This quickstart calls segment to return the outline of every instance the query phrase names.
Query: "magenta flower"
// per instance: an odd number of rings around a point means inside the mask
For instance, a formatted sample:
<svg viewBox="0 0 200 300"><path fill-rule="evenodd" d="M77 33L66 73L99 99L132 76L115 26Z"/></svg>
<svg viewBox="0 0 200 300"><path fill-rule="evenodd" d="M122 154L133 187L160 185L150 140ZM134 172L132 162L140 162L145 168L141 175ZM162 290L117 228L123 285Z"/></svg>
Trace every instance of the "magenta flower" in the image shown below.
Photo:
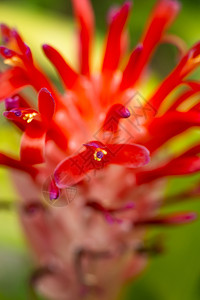
<svg viewBox="0 0 200 300"><path fill-rule="evenodd" d="M123 282L138 275L145 267L149 256L157 247L150 249L145 245L145 232L151 226L163 226L181 224L193 221L197 215L192 212L180 212L168 215L160 215L159 209L167 199L164 192L169 177L194 173L200 171L200 144L193 145L176 155L170 154L166 147L167 143L190 128L200 126L199 103L191 104L187 110L179 109L183 103L189 103L190 97L200 92L200 85L198 81L188 80L188 75L200 65L200 42L186 52L179 37L166 35L167 30L176 17L180 9L179 2L172 0L161 0L156 4L140 41L127 58L127 32L125 28L131 8L131 2L126 2L119 8L111 9L108 16L109 26L105 44L102 66L98 73L92 72L91 59L94 34L94 16L89 0L72 0L79 31L79 70L75 70L62 57L56 49L49 45L43 45L43 51L57 71L64 88L62 95L37 65L30 50L16 30L2 24L1 31L4 46L0 46L0 53L9 68L0 74L0 99L5 102L6 110L3 115L22 132L20 151L20 157L11 157L4 153L0 153L0 164L13 169L12 176L22 199L19 205L19 215L27 239L36 258L37 269L32 278L32 285L50 299L80 299L80 297L99 299L112 299ZM155 50L164 40L175 45L180 53L180 59L176 67L160 85L149 99L144 100L141 95L144 88L147 66ZM23 89L28 85L38 94L37 106L23 95ZM200 193L197 186L177 196L181 200ZM170 96L173 101L163 108ZM178 91L183 86L187 87L185 91ZM175 90L180 92L174 96Z"/></svg>

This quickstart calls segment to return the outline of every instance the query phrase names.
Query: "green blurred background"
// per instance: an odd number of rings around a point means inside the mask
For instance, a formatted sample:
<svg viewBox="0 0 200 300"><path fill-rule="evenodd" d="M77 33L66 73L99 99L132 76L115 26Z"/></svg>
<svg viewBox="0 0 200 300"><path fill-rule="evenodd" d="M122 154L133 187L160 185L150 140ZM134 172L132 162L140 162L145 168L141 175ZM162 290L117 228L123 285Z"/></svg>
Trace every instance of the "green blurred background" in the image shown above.
<svg viewBox="0 0 200 300"><path fill-rule="evenodd" d="M200 300L200 220L190 225L161 230L165 237L166 251L161 256L153 257L144 273L136 280L127 284L120 295L123 300L135 299L140 300ZM45 70L56 80L55 74L51 66L43 56L40 48L42 43L49 43L56 46L72 63L76 64L74 53L75 38L73 33L72 10L69 0L27 0L5 1L0 1L0 21L5 22L18 28L25 38L27 43L32 47L34 55ZM33 266L29 255L28 250L19 226L15 211L0 211L0 300L28 300L28 286L27 282ZM180 15L170 31L177 34L185 40L189 47L200 38L200 0L182 0L182 10ZM155 1L151 0L135 0L132 14L129 23L131 46L136 44L140 36L147 17ZM97 37L96 61L98 62L98 54L101 48L101 42L106 30L106 13L111 5L124 2L117 0L92 0L96 15ZM160 48L152 62L154 72L155 82L167 74L173 65L175 56L173 47ZM0 150L18 151L19 137L11 127L1 118L0 125ZM8 173L0 168L0 200L12 201L16 199L16 194L10 182ZM181 204L177 204L165 209L169 211L190 210L200 211L200 202L195 199ZM184 179L174 179L170 181L168 193L173 193L192 182L193 178L190 176ZM196 132L196 138L199 138L199 132ZM195 180L200 176L194 175Z"/></svg>

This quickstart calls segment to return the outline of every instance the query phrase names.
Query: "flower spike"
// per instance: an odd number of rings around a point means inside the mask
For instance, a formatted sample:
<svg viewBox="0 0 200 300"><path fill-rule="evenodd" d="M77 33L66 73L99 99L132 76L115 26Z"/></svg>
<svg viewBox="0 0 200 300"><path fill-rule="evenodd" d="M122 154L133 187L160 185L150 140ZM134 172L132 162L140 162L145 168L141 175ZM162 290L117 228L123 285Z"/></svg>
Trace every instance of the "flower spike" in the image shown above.
<svg viewBox="0 0 200 300"><path fill-rule="evenodd" d="M200 41L187 51L184 42L176 36L166 32L181 8L178 0L158 0L141 38L132 51L128 54L129 36L126 27L132 3L127 1L119 7L113 7L108 16L108 28L103 56L103 61L98 70L92 71L92 50L94 35L94 17L90 0L71 0L78 25L79 43L78 71L74 70L55 48L47 44L43 44L43 52L56 69L63 85L62 92L58 90L48 77L37 65L30 49L17 31L4 24L0 25L0 32L3 43L0 47L0 54L6 67L0 74L0 101L4 101L6 111L2 115L19 129L21 134L20 160L0 152L0 166L15 169L12 175L17 191L21 197L18 213L26 236L38 260L38 268L32 279L32 288L39 287L45 298L56 300L61 299L104 298L113 299L113 290L116 296L115 287L129 278L136 277L144 268L150 255L161 252L160 243L145 243L146 232L153 226L168 226L188 223L196 219L196 214L192 212L185 212L163 215L158 214L164 205L199 198L200 192L198 176L190 176L186 186L172 194L167 192L169 176L174 183L174 177L187 176L200 172L200 146L198 133L200 125L200 84L198 80L188 79L188 75L200 65ZM156 47L165 42L175 45L180 55L178 64L149 97L147 81L152 72L145 72ZM27 86L33 90L32 96L37 93L37 102L24 98L22 89ZM109 291L110 282L118 282ZM102 271L102 262L107 272Z"/></svg>

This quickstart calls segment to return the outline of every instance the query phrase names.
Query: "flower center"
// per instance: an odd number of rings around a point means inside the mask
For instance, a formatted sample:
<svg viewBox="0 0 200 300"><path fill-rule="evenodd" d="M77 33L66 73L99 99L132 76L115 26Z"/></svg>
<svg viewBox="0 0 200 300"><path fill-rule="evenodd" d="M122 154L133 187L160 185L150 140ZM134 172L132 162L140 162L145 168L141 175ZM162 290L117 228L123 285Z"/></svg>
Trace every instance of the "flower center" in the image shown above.
<svg viewBox="0 0 200 300"><path fill-rule="evenodd" d="M28 113L24 115L23 120L24 120L28 123L30 123L37 114L38 113Z"/></svg>
<svg viewBox="0 0 200 300"><path fill-rule="evenodd" d="M107 155L107 151L104 150L100 148L97 148L94 154L94 159L97 161L101 161L101 160L105 154L106 155Z"/></svg>

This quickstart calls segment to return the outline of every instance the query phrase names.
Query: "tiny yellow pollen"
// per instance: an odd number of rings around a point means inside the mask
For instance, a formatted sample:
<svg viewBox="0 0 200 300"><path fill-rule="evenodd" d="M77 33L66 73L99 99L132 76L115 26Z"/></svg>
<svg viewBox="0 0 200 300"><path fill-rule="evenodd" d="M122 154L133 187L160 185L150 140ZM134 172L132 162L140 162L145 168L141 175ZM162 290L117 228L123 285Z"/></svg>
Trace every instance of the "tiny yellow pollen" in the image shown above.
<svg viewBox="0 0 200 300"><path fill-rule="evenodd" d="M13 58L6 59L4 60L4 64L6 64L12 66L22 66L22 62L20 58L16 57L11 57Z"/></svg>
<svg viewBox="0 0 200 300"><path fill-rule="evenodd" d="M199 63L200 63L200 55L196 56L198 57L193 58L192 62L196 64Z"/></svg>
<svg viewBox="0 0 200 300"><path fill-rule="evenodd" d="M28 123L32 122L32 121L37 114L38 113L33 112L35 113L28 113L24 115L23 120L24 120Z"/></svg>
<svg viewBox="0 0 200 300"><path fill-rule="evenodd" d="M101 161L101 160L105 154L106 155L107 155L107 151L103 149L99 148L98 147L95 151L94 155L94 159L97 161Z"/></svg>

